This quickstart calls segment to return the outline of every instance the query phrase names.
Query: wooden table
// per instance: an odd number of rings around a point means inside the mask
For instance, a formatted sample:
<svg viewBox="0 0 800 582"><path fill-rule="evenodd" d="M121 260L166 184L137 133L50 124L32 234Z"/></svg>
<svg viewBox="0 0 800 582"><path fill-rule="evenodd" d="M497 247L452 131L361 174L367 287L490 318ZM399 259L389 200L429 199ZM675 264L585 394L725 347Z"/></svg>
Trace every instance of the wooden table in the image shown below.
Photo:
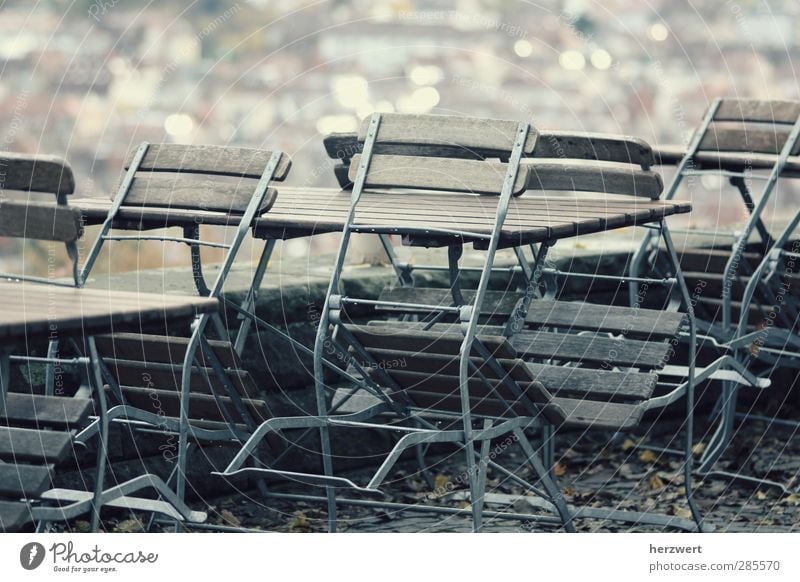
<svg viewBox="0 0 800 582"><path fill-rule="evenodd" d="M18 342L46 339L53 334L60 336L78 335L89 336L117 331L124 331L148 324L187 321L202 313L215 312L219 307L218 300L202 297L182 296L90 289L26 283L0 282L0 346L6 347Z"/></svg>
<svg viewBox="0 0 800 582"><path fill-rule="evenodd" d="M87 413L89 401L65 398L63 406L53 406L36 396L38 405L31 406L24 421L10 421L9 411L19 414L14 404L6 404L12 396L20 396L8 394L10 358L16 346L26 346L31 342L70 337L90 337L97 334L136 329L147 324L189 321L199 314L213 312L219 309L219 300L200 297L187 297L73 288L51 285L1 282L0 287L0 414L2 426L0 430L0 470L0 493L9 493L9 484L22 488L26 499L29 494L37 495L48 488L51 466L66 455L71 447L70 434L49 429L54 424L61 428L69 428ZM28 504L16 497L10 500L0 500L0 529L16 530L32 519ZM28 449L35 452L37 458L24 456ZM45 428L33 430L31 426L40 427L40 421ZM30 465L39 461L42 466ZM20 458L25 464L18 466Z"/></svg>
<svg viewBox="0 0 800 582"><path fill-rule="evenodd" d="M667 216L689 212L692 206L685 202L669 202L624 196L611 196L529 193L513 199L504 225L501 246L526 244L632 226L658 220ZM429 228L468 230L485 235L490 233L494 223L497 197L405 191L401 194L388 191L368 191L363 194L357 213L356 225L396 225L405 229L410 226L421 244L433 244ZM257 218L254 224L254 236L267 239L287 239L341 231L349 207L351 192L346 190L280 187L273 207L266 213ZM229 221L219 213L170 209L169 220L159 208L122 208L119 214L119 226L140 225L150 229L191 224L229 225ZM83 212L86 224L98 224L104 220L111 203L107 200L96 198L73 198L70 203ZM437 218L431 220L432 209Z"/></svg>

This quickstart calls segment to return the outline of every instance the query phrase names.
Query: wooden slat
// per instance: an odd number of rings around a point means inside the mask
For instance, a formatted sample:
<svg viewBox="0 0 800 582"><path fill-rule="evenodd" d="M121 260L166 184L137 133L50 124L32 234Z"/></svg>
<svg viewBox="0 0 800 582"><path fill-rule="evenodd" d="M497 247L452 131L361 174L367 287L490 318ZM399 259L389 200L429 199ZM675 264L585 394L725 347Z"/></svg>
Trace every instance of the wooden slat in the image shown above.
<svg viewBox="0 0 800 582"><path fill-rule="evenodd" d="M513 121L468 117L439 115L383 114L377 136L377 143L439 145L454 146L467 149L482 149L503 152L511 152L519 124ZM525 153L531 153L534 149L536 138L535 130L531 127L524 149ZM359 140L364 142L370 121L369 117L362 122L359 132Z"/></svg>
<svg viewBox="0 0 800 582"><path fill-rule="evenodd" d="M786 126L775 126L766 128L762 126L733 126L728 122L721 124L712 124L703 138L698 149L702 151L741 152L751 152L765 154L779 154L787 139L791 128ZM800 151L800 139L791 151L791 155L797 155Z"/></svg>
<svg viewBox="0 0 800 582"><path fill-rule="evenodd" d="M234 213L243 213L254 196L257 182L253 180L237 181L224 181L217 179L200 178L179 175L153 174L137 174L124 201L124 206L135 207L155 207L169 209L173 208ZM258 209L258 213L267 212L276 199L277 191L269 187Z"/></svg>
<svg viewBox="0 0 800 582"><path fill-rule="evenodd" d="M82 222L81 213L78 209L54 203L11 200L0 200L0 236L19 238L65 242L77 240L82 235Z"/></svg>
<svg viewBox="0 0 800 582"><path fill-rule="evenodd" d="M769 170L774 166L777 160L777 156L773 154L764 154L752 153L701 151L694 156L695 169L720 169L732 171L755 170ZM654 148L655 165L677 165L685 154L685 146L675 145L665 145ZM800 156L790 156L787 161L781 177L792 178L800 178Z"/></svg>
<svg viewBox="0 0 800 582"><path fill-rule="evenodd" d="M348 325L347 329L353 334L362 346L370 349L397 350L411 353L420 352L435 354L457 354L463 341L463 336L455 333L451 334L415 330L399 327L393 327L390 321L384 326L372 325L368 326ZM500 358L515 358L517 354L504 337L496 336L483 336L482 339L491 353ZM478 356L477 352L473 349L473 355Z"/></svg>
<svg viewBox="0 0 800 582"><path fill-rule="evenodd" d="M548 163L536 161L525 161L524 165L529 168L529 177L527 186L529 190L542 190L588 192L637 196L653 199L658 199L663 189L663 182L659 173L632 168L622 168L590 163Z"/></svg>
<svg viewBox="0 0 800 582"><path fill-rule="evenodd" d="M624 163L648 167L654 163L651 147L645 141L635 137L620 135L567 131L554 131L542 130L539 135L532 158L552 158L566 160L589 160Z"/></svg>
<svg viewBox="0 0 800 582"><path fill-rule="evenodd" d="M182 378L182 363L174 364L113 359L105 357L104 362L120 384L133 387L155 388L153 389L180 391ZM249 397L257 396L258 392L247 372L242 370L228 369L226 373L233 387L238 390L239 394ZM193 366L190 386L192 391L210 394L211 391L199 368ZM203 371L208 374L209 379L217 393L223 395L227 394L224 387L211 368L204 368Z"/></svg>
<svg viewBox="0 0 800 582"><path fill-rule="evenodd" d="M795 122L800 115L800 101L777 101L746 99L723 99L714 117L714 121L729 121L775 123L783 123L790 124Z"/></svg>
<svg viewBox="0 0 800 582"><path fill-rule="evenodd" d="M554 398L552 404L556 407L559 414L563 416L562 424L568 427L621 430L635 427L640 422L645 410L639 405L611 402L598 402L578 399Z"/></svg>
<svg viewBox="0 0 800 582"><path fill-rule="evenodd" d="M651 396L657 383L657 375L652 373L630 372L618 372L596 369L568 367L530 363L526 365L532 377L543 384L554 395L601 401L628 401L645 400Z"/></svg>
<svg viewBox="0 0 800 582"><path fill-rule="evenodd" d="M7 463L0 463L0 496L20 498L35 498L51 487L51 466Z"/></svg>
<svg viewBox="0 0 800 582"><path fill-rule="evenodd" d="M0 419L0 423L15 426L22 426L40 428L50 427L66 429L77 428L84 426L92 409L92 403L90 399L68 397L35 395L30 393L8 393L5 398L5 406L4 413Z"/></svg>
<svg viewBox="0 0 800 582"><path fill-rule="evenodd" d="M670 345L663 342L648 342L635 340L550 332L539 330L523 330L514 335L510 341L520 356L547 359L552 359L598 365L636 367L642 369L658 369L664 366L670 354Z"/></svg>
<svg viewBox="0 0 800 582"><path fill-rule="evenodd" d="M650 339L666 339L676 337L686 318L685 314L655 310L600 305L580 302L562 301L535 300L531 303L525 322L532 326L556 327L576 331L582 330L620 333L632 337L644 337Z"/></svg>
<svg viewBox="0 0 800 582"><path fill-rule="evenodd" d="M145 411L173 418L179 417L180 411L180 395L177 391L165 390L159 390L137 387L122 387L123 394L128 404ZM192 393L190 399L189 414L190 420L225 421L223 413L213 396L205 394ZM271 417L267 404L263 400L243 399L241 399L246 409L250 411L257 423L267 420ZM235 423L241 422L229 397L220 397L220 401L226 406Z"/></svg>
<svg viewBox="0 0 800 582"><path fill-rule="evenodd" d="M116 333L112 335L104 335L94 336L100 356L116 359L156 363L179 364L183 362L190 339L183 337L130 333ZM235 352L230 342L215 340L207 340L223 367L238 368L239 362ZM203 361L202 351L198 350L197 355L201 362Z"/></svg>
<svg viewBox="0 0 800 582"><path fill-rule="evenodd" d="M507 170L507 163L412 156L374 155L371 160L366 179L366 186L373 188L404 188L466 192L497 195L501 193ZM519 194L525 191L528 180L529 172L526 167L520 166L513 188L513 194ZM361 156L355 156L350 168L350 179L355 181Z"/></svg>
<svg viewBox="0 0 800 582"><path fill-rule="evenodd" d="M420 288L397 287L393 288L385 288L381 293L379 299L385 301L422 304L445 307L453 304L451 291L447 289L433 288ZM505 318L511 314L522 294L511 291L507 292L501 291L487 291L481 314L490 316L494 315ZM416 309L404 307L379 306L378 310L390 312L409 313L427 313L436 309ZM471 290L463 290L463 295L466 302L474 302L475 292Z"/></svg>
<svg viewBox="0 0 800 582"><path fill-rule="evenodd" d="M142 170L181 173L188 173L255 178L260 178L273 153L268 150L227 146L170 144L166 143L155 143L150 145L139 169ZM280 181L285 179L291 166L289 155L283 154L272 179ZM128 169L136 152L135 148L128 155L125 162L125 169Z"/></svg>
<svg viewBox="0 0 800 582"><path fill-rule="evenodd" d="M31 508L27 503L22 502L0 501L0 533L9 533L18 531L24 526L32 521Z"/></svg>
<svg viewBox="0 0 800 582"><path fill-rule="evenodd" d="M681 266L684 272L693 271L697 271L707 273L723 273L731 254L731 250L724 250L700 248L690 248L682 251L679 256ZM756 268L763 257L757 253L745 253L742 257L742 263L750 266L750 268Z"/></svg>
<svg viewBox="0 0 800 582"><path fill-rule="evenodd" d="M71 449L71 437L69 433L19 428L0 427L0 459L8 462L35 463L57 463L64 458Z"/></svg>
<svg viewBox="0 0 800 582"><path fill-rule="evenodd" d="M724 284L724 275L718 273L685 271L684 276L690 289L700 290L700 294L713 297L721 297ZM769 285L776 294L779 287L795 296L800 295L800 277L795 275L784 274L773 277ZM740 298L751 278L747 276L733 278L730 287L733 297Z"/></svg>
<svg viewBox="0 0 800 582"><path fill-rule="evenodd" d="M68 195L73 193L75 188L74 176L71 167L62 159L54 156L23 154L8 152L0 152L0 171L2 190L14 190L40 192Z"/></svg>
<svg viewBox="0 0 800 582"><path fill-rule="evenodd" d="M655 163L650 145L640 139L628 136L568 131L557 131L541 130L534 151L525 153L528 158L551 158L565 160L590 160L625 163L648 167ZM387 143L375 143L374 153L414 156L426 156L471 159L484 159L497 156L499 151L485 148L466 148L443 144ZM347 177L346 167L354 155L362 153L363 145L357 133L333 133L322 139L329 158L342 160L343 164L334 167L337 174L344 169L343 177Z"/></svg>

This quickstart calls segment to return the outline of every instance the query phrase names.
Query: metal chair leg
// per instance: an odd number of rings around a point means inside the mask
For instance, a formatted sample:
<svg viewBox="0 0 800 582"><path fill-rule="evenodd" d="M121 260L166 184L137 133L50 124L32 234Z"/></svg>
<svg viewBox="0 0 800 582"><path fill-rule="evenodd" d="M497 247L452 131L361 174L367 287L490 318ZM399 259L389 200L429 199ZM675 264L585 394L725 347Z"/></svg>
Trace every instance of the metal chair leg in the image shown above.
<svg viewBox="0 0 800 582"><path fill-rule="evenodd" d="M541 461L528 440L523 430L519 428L515 428L513 432L524 452L527 460L540 480L561 519L565 531L572 533L576 532L573 522L573 516L566 503L562 493Z"/></svg>

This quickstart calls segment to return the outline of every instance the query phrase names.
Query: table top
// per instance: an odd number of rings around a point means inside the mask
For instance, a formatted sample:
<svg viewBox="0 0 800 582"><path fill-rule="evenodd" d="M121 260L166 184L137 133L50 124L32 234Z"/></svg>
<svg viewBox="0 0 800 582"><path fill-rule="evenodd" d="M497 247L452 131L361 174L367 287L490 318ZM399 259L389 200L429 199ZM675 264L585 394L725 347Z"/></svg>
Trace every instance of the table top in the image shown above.
<svg viewBox="0 0 800 582"><path fill-rule="evenodd" d="M49 337L53 334L76 335L90 335L138 328L143 325L193 319L197 314L216 312L219 308L219 300L202 297L181 296L65 287L53 285L29 283L0 282L0 339L4 342L24 341Z"/></svg>
<svg viewBox="0 0 800 582"><path fill-rule="evenodd" d="M526 244L626 227L654 221L670 215L690 212L691 204L684 202L667 202L627 196L528 193L513 199L502 231L501 245ZM368 191L363 194L358 207L356 224L369 232L409 233L408 243L432 246L449 243L453 238L437 235L434 229L469 231L481 235L490 234L494 223L497 197L444 193L397 191ZM254 221L254 235L261 238L287 239L341 231L349 208L351 194L349 190L280 187L273 207ZM161 228L201 222L205 224L222 225L236 224L231 218L217 213L189 210L149 208L123 208L118 215L120 226L130 225L148 228ZM87 225L103 222L111 202L97 198L73 198L69 204L82 210ZM392 228L365 229L362 225L388 226ZM465 243L481 239L464 237Z"/></svg>

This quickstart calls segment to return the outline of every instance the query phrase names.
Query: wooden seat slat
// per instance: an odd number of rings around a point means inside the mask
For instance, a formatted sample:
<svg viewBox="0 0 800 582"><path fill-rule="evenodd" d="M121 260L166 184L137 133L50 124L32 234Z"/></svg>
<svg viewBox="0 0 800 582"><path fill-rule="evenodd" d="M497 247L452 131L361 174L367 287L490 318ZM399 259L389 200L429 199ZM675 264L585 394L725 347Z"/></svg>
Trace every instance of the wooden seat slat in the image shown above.
<svg viewBox="0 0 800 582"><path fill-rule="evenodd" d="M189 338L184 337L129 333L115 333L95 336L97 347L101 355L116 359L160 363L181 363L184 359L189 342ZM207 340L222 366L233 368L238 366L239 362L231 343L218 340ZM197 351L198 358L203 361L202 353Z"/></svg>
<svg viewBox="0 0 800 582"><path fill-rule="evenodd" d="M62 460L71 449L71 434L64 432L46 431L12 427L0 427L0 460L18 463L51 463L55 464Z"/></svg>
<svg viewBox="0 0 800 582"><path fill-rule="evenodd" d="M0 533L9 533L18 531L24 526L32 521L31 507L26 503L15 501L4 501L0 500Z"/></svg>
<svg viewBox="0 0 800 582"><path fill-rule="evenodd" d="M52 467L48 465L30 465L18 463L0 463L0 497L26 498L30 499L38 497L51 486Z"/></svg>
<svg viewBox="0 0 800 582"><path fill-rule="evenodd" d="M114 359L107 356L103 357L105 364L120 384L133 387L155 388L161 390L179 391L181 387L182 375L182 360L175 364ZM210 389L202 374L205 372L218 394L226 394L224 387L211 368L199 368L193 365L190 385L192 392L211 394ZM258 392L248 372L236 369L228 369L226 372L229 380L235 389L242 395L248 397L256 397Z"/></svg>
<svg viewBox="0 0 800 582"><path fill-rule="evenodd" d="M42 428L48 427L55 428L69 429L82 427L86 422L92 410L92 401L89 399L58 396L46 396L27 393L8 393L5 397L5 408L0 423L12 426Z"/></svg>
<svg viewBox="0 0 800 582"><path fill-rule="evenodd" d="M180 417L180 395L178 391L139 387L121 386L122 392L128 404L148 412L174 418ZM189 414L191 421L225 421L225 417L213 395L190 392ZM271 418L271 413L266 403L262 400L242 398L242 402L257 424ZM241 421L233 406L230 398L226 396L219 396L220 402L226 406L235 423Z"/></svg>

